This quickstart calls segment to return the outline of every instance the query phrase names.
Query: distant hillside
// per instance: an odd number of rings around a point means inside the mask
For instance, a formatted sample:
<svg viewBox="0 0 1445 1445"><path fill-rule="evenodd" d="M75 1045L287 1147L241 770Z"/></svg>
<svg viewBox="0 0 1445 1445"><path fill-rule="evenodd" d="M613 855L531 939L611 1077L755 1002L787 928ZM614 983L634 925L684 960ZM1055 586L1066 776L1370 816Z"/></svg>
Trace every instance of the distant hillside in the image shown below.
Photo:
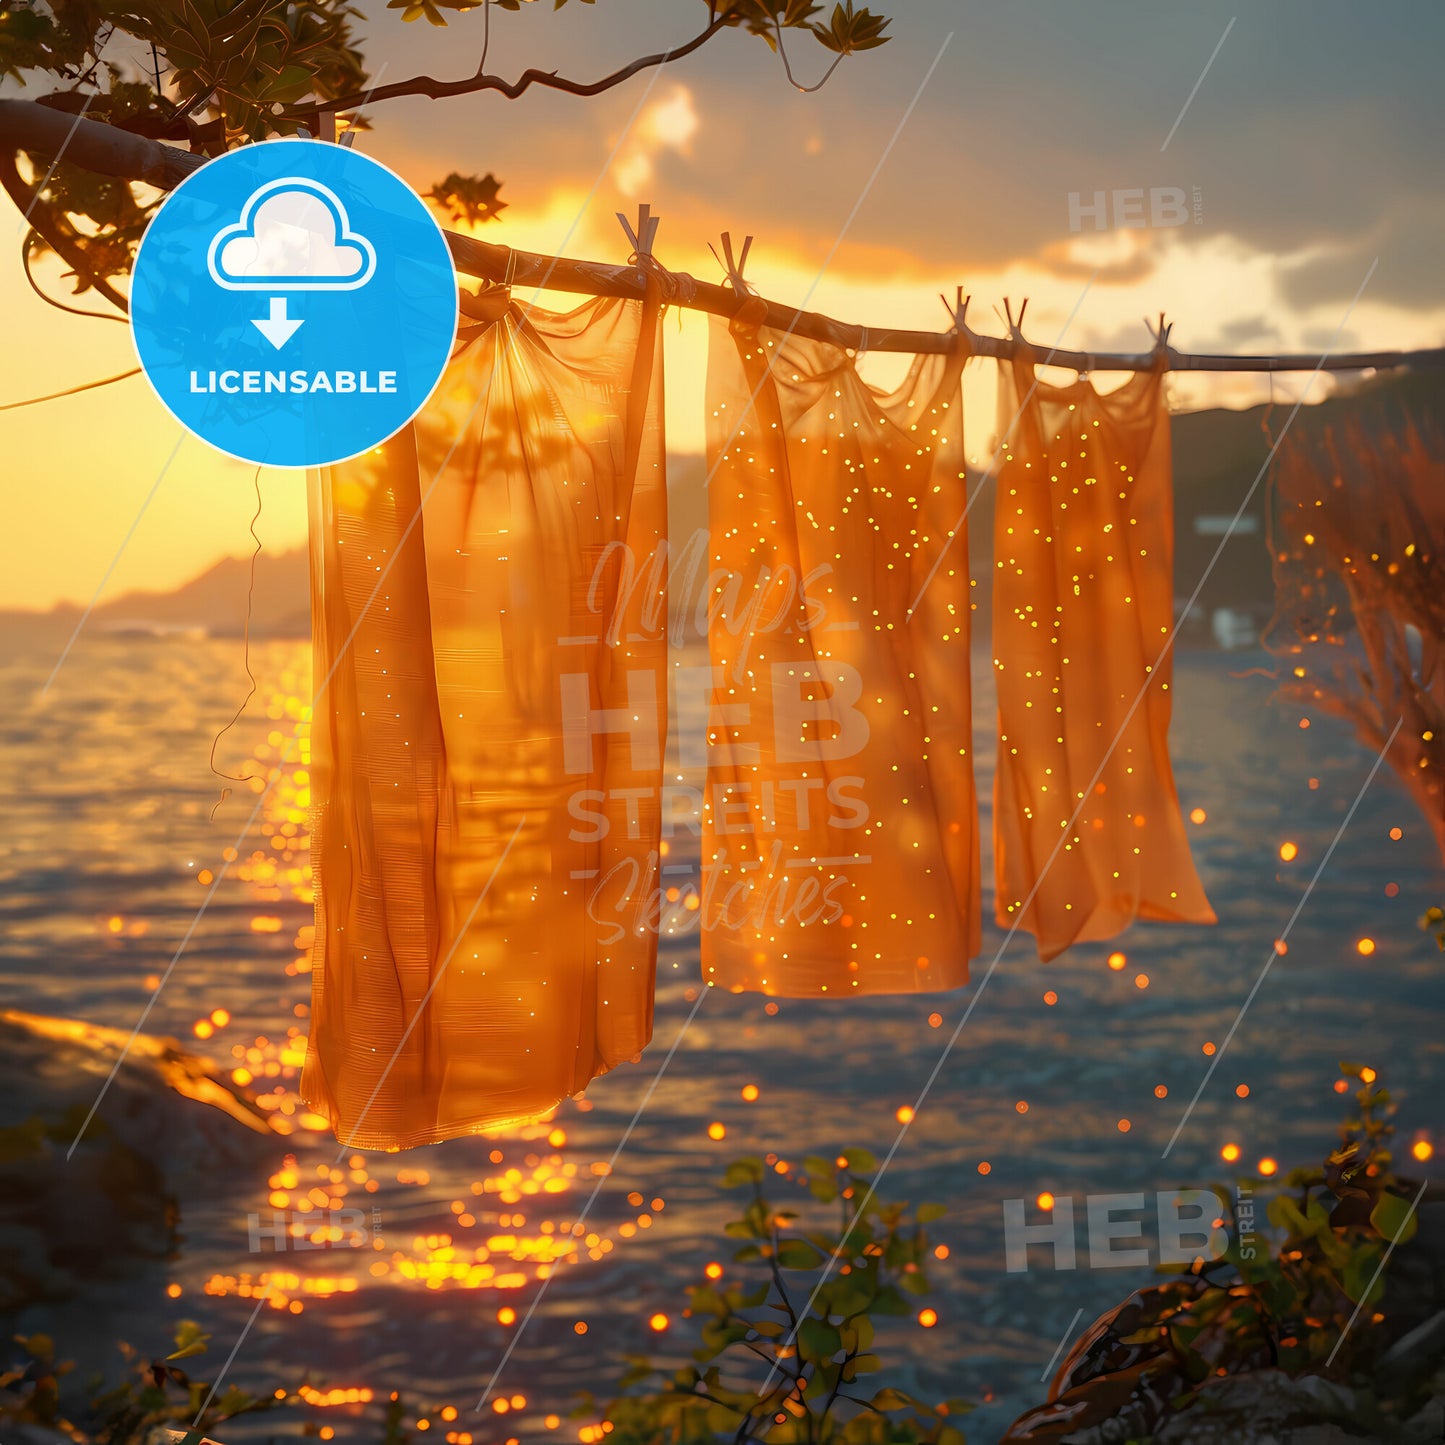
<svg viewBox="0 0 1445 1445"><path fill-rule="evenodd" d="M239 636L245 624L252 560L245 558L225 558L191 580L170 592L132 592L97 606L86 624L86 634L93 636L145 632L158 634L199 630L215 636ZM258 637L304 637L309 635L309 565L305 548L270 554L263 551L256 559L254 596L252 606L252 635ZM0 612L0 632L23 628L29 636L41 633L68 634L83 611L74 605L61 605L47 613L15 611Z"/></svg>

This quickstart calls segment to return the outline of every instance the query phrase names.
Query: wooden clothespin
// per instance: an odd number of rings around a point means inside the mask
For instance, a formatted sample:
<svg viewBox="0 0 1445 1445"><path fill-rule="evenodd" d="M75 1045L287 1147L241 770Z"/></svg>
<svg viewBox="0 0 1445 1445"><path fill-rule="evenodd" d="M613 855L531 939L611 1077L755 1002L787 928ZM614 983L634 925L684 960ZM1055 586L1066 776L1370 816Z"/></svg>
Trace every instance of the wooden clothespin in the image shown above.
<svg viewBox="0 0 1445 1445"><path fill-rule="evenodd" d="M1172 332L1173 323L1165 323L1165 313L1160 312L1157 327L1145 316L1144 323L1154 341L1153 349L1156 355L1156 359L1167 359L1172 349L1169 343L1170 336Z"/></svg>
<svg viewBox="0 0 1445 1445"><path fill-rule="evenodd" d="M1004 298L1004 312L1002 316L1011 338L1019 343L1027 345L1022 333L1022 326L1028 303L1028 298L1023 299L1017 318L1013 316L1010 298Z"/></svg>
<svg viewBox="0 0 1445 1445"><path fill-rule="evenodd" d="M940 292L940 300L950 316L952 324L951 330L954 334L965 337L971 342L976 335L968 325L966 319L967 310L971 300L971 294L965 295L963 285L956 287L956 300L951 305L944 294Z"/></svg>
<svg viewBox="0 0 1445 1445"><path fill-rule="evenodd" d="M623 213L615 213L633 249L628 260L643 263L653 260L652 250L660 220L659 216L652 216L650 204L642 203L639 207L636 231Z"/></svg>
<svg viewBox="0 0 1445 1445"><path fill-rule="evenodd" d="M726 273L728 283L736 295L743 297L757 294L744 277L743 273L753 240L751 235L745 237L740 252L735 257L729 231L721 234L723 253L720 257L717 250L710 242L709 248Z"/></svg>

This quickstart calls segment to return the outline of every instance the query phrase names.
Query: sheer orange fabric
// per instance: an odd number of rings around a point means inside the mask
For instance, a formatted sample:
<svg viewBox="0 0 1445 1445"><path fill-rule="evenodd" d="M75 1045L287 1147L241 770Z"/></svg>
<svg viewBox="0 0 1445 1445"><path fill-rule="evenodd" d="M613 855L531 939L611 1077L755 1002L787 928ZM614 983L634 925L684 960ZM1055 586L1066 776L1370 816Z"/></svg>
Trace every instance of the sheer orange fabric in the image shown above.
<svg viewBox="0 0 1445 1445"><path fill-rule="evenodd" d="M589 896L601 875L623 876L641 895L654 888L661 758L666 729L665 637L641 624L651 598L617 591L617 544L647 555L666 535L657 304L598 299L563 316L509 307L499 320L474 327L419 421L377 453L322 473L312 492L315 684L324 688L313 725L314 867L318 891L312 1017L302 1094L346 1143L365 1148L409 1147L537 1115L649 1042L656 935L600 926L589 916Z"/></svg>
<svg viewBox="0 0 1445 1445"><path fill-rule="evenodd" d="M995 794L996 909L998 920L1033 932L1042 958L1051 958L1077 942L1110 938L1138 918L1206 923L1215 921L1190 855L1168 753L1173 651L1160 658L1173 618L1173 535L1170 434L1161 373L1140 373L1105 397L1084 379L1063 388L1036 383L1031 365L1001 365L1000 434L1005 439L996 492L993 633L999 716L999 750Z"/></svg>
<svg viewBox="0 0 1445 1445"><path fill-rule="evenodd" d="M964 507L960 354L917 358L899 389L885 395L863 382L848 351L759 327L754 308L735 321L713 323L708 378L712 592L709 633L711 706L702 850L704 863L703 978L714 986L792 996L844 996L954 988L964 983L979 936L977 826L970 731L969 600L966 539L958 535L930 586L925 582Z"/></svg>
<svg viewBox="0 0 1445 1445"><path fill-rule="evenodd" d="M1385 757L1419 807L1445 860L1445 486L1445 449L1438 434L1425 438L1413 424L1384 433L1353 420L1340 431L1331 430L1316 444L1294 431L1280 450L1271 483L1271 543L1276 589L1276 614L1265 642L1276 655L1289 661L1280 694L1301 706L1319 707L1350 722L1363 745Z"/></svg>

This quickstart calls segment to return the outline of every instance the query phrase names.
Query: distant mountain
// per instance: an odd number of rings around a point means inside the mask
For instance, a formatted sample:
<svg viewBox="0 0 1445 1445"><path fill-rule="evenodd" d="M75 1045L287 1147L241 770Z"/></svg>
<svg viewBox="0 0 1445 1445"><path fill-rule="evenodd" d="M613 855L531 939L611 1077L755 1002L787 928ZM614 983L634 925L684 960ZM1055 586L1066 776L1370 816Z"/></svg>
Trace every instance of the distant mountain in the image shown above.
<svg viewBox="0 0 1445 1445"><path fill-rule="evenodd" d="M215 636L240 636L246 622L248 590L252 581L250 557L224 558L201 574L169 592L137 591L98 605L85 625L88 635L163 634L198 631ZM309 566L306 548L260 555L255 559L255 579L251 610L251 629L253 637L305 637L310 634ZM14 610L0 613L0 632L23 628L29 636L39 632L63 634L73 629L83 609L64 603L46 613Z"/></svg>

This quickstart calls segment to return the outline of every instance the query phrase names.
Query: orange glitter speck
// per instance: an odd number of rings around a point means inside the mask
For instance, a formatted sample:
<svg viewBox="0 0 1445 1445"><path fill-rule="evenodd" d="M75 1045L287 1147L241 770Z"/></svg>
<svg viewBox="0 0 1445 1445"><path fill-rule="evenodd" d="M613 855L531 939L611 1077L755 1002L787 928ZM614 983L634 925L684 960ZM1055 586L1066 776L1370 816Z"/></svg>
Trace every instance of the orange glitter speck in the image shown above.
<svg viewBox="0 0 1445 1445"><path fill-rule="evenodd" d="M933 1252L936 1258L940 1260L944 1260L948 1258L950 1254L949 1246L945 1244L940 1244L935 1247Z"/></svg>
<svg viewBox="0 0 1445 1445"><path fill-rule="evenodd" d="M1250 1091L1248 1084L1240 1084L1236 1086L1235 1092L1238 1098L1248 1098Z"/></svg>
<svg viewBox="0 0 1445 1445"><path fill-rule="evenodd" d="M214 1027L209 1019L203 1019L196 1022L193 1026L193 1032L198 1039L208 1039L214 1034Z"/></svg>
<svg viewBox="0 0 1445 1445"><path fill-rule="evenodd" d="M1052 1211L1055 1205L1055 1197L1050 1192L1046 1191L1039 1194L1036 1201L1039 1208L1045 1212Z"/></svg>
<svg viewBox="0 0 1445 1445"><path fill-rule="evenodd" d="M1333 1087L1335 1092L1341 1094L1347 1091L1348 1085L1347 1081L1343 1079L1335 1080Z"/></svg>
<svg viewBox="0 0 1445 1445"><path fill-rule="evenodd" d="M991 1164L987 1161L981 1161L977 1167L977 1172L981 1175L988 1175L991 1171Z"/></svg>
<svg viewBox="0 0 1445 1445"><path fill-rule="evenodd" d="M1122 952L1115 952L1110 955L1107 961L1110 969L1114 971L1120 971L1127 965L1127 956Z"/></svg>
<svg viewBox="0 0 1445 1445"><path fill-rule="evenodd" d="M1058 1000L1058 996L1055 991L1049 990L1043 996L1043 1000L1047 1006L1054 1006Z"/></svg>
<svg viewBox="0 0 1445 1445"><path fill-rule="evenodd" d="M1277 956L1285 956L1288 952L1288 946L1285 940L1281 939L1277 939L1274 943L1274 949Z"/></svg>
<svg viewBox="0 0 1445 1445"><path fill-rule="evenodd" d="M497 1311L497 1319L499 1323L505 1326L509 1326L515 1323L517 1317L515 1309L509 1306L504 1306Z"/></svg>
<svg viewBox="0 0 1445 1445"><path fill-rule="evenodd" d="M1160 1084L1155 1086L1153 1091L1156 1098L1162 1099L1167 1097L1168 1091L1167 1086Z"/></svg>
<svg viewBox="0 0 1445 1445"><path fill-rule="evenodd" d="M1399 841L1403 835L1402 829L1397 826L1391 828L1389 832L1389 837L1394 841Z"/></svg>
<svg viewBox="0 0 1445 1445"><path fill-rule="evenodd" d="M1298 855L1298 847L1293 841L1286 841L1279 846L1279 856L1282 861L1289 862L1294 860Z"/></svg>
<svg viewBox="0 0 1445 1445"><path fill-rule="evenodd" d="M544 1425L547 1430L555 1430L559 1428L561 1423L560 1417L554 1414L549 1414L544 1419Z"/></svg>
<svg viewBox="0 0 1445 1445"><path fill-rule="evenodd" d="M779 1007L776 1002L769 1001L764 1007L764 1012L769 1016L776 1016L779 1011Z"/></svg>
<svg viewBox="0 0 1445 1445"><path fill-rule="evenodd" d="M706 1277L711 1280L716 1280L721 1278L724 1272L723 1266L717 1262L709 1262L705 1267L704 1272Z"/></svg>
<svg viewBox="0 0 1445 1445"><path fill-rule="evenodd" d="M1364 937L1359 940L1356 945L1357 951L1361 956L1370 956L1375 952L1376 946L1374 940L1368 937Z"/></svg>
<svg viewBox="0 0 1445 1445"><path fill-rule="evenodd" d="M1126 1118L1123 1118L1118 1121L1117 1126L1119 1132L1126 1133L1131 1129L1131 1121Z"/></svg>
<svg viewBox="0 0 1445 1445"><path fill-rule="evenodd" d="M901 1105L895 1112L895 1116L898 1122L902 1124L907 1124L911 1122L915 1116L915 1111L911 1106L905 1105Z"/></svg>
<svg viewBox="0 0 1445 1445"><path fill-rule="evenodd" d="M1221 1151L1221 1157L1227 1162L1235 1162L1240 1156L1241 1151L1238 1145L1231 1143L1224 1145Z"/></svg>
<svg viewBox="0 0 1445 1445"><path fill-rule="evenodd" d="M657 1312L652 1315L649 1320L649 1327L655 1332L661 1332L667 1329L669 1324L669 1318L665 1313Z"/></svg>
<svg viewBox="0 0 1445 1445"><path fill-rule="evenodd" d="M1411 1148L1412 1157L1421 1162L1427 1161L1433 1157L1433 1146L1429 1140L1420 1139L1414 1142Z"/></svg>
<svg viewBox="0 0 1445 1445"><path fill-rule="evenodd" d="M574 1333L580 1336L585 1335L588 1331L588 1324L584 1321L576 1321L573 1327Z"/></svg>
<svg viewBox="0 0 1445 1445"><path fill-rule="evenodd" d="M1016 1112L1022 1115L1027 1114L1029 1107L1027 1101L1021 1100L1016 1102L1015 1106Z"/></svg>
<svg viewBox="0 0 1445 1445"><path fill-rule="evenodd" d="M1201 825L1207 820L1207 814L1205 809L1201 807L1196 807L1191 810L1189 816L1191 822L1197 825Z"/></svg>
<svg viewBox="0 0 1445 1445"><path fill-rule="evenodd" d="M173 1299L179 1298L182 1292L182 1286L178 1283L167 1284L166 1291L167 1296Z"/></svg>
<svg viewBox="0 0 1445 1445"><path fill-rule="evenodd" d="M547 1137L547 1141L550 1146L554 1148L562 1148L567 1143L567 1136L564 1130L559 1127L551 1130Z"/></svg>
<svg viewBox="0 0 1445 1445"><path fill-rule="evenodd" d="M928 1017L928 1023L931 1028L940 1028L943 1021L941 1013L933 1012Z"/></svg>
<svg viewBox="0 0 1445 1445"><path fill-rule="evenodd" d="M230 1014L225 1008L218 1008L213 1010L210 1016L211 1021L215 1027L220 1028L227 1026L230 1021Z"/></svg>
<svg viewBox="0 0 1445 1445"><path fill-rule="evenodd" d="M1141 972L1135 976L1134 981L1135 986L1140 989L1148 989L1150 982L1149 976Z"/></svg>
<svg viewBox="0 0 1445 1445"><path fill-rule="evenodd" d="M1307 718L1301 718L1299 722L1299 728L1303 730L1310 728L1310 720Z"/></svg>
<svg viewBox="0 0 1445 1445"><path fill-rule="evenodd" d="M1202 1052L1207 1056L1212 1056L1216 1051L1216 1045L1212 1042L1207 1041L1202 1046Z"/></svg>
<svg viewBox="0 0 1445 1445"><path fill-rule="evenodd" d="M1266 1177L1272 1176L1278 1171L1278 1165L1277 1161L1270 1157L1265 1157L1260 1160L1257 1167L1260 1175Z"/></svg>
<svg viewBox="0 0 1445 1445"><path fill-rule="evenodd" d="M918 1319L918 1323L924 1328L932 1328L937 1324L938 1320L937 1312L931 1308L925 1308L919 1312Z"/></svg>
<svg viewBox="0 0 1445 1445"><path fill-rule="evenodd" d="M741 1092L741 1096L745 1102L755 1102L760 1096L760 1088L755 1084L749 1084L744 1086Z"/></svg>
<svg viewBox="0 0 1445 1445"><path fill-rule="evenodd" d="M1360 1077L1363 1083L1368 1084L1372 1084L1378 1077L1377 1072L1372 1068L1367 1066L1361 1068Z"/></svg>
<svg viewBox="0 0 1445 1445"><path fill-rule="evenodd" d="M726 1136L726 1130L724 1125L720 1122L715 1121L709 1124L707 1131L708 1137L715 1141L720 1141Z"/></svg>

